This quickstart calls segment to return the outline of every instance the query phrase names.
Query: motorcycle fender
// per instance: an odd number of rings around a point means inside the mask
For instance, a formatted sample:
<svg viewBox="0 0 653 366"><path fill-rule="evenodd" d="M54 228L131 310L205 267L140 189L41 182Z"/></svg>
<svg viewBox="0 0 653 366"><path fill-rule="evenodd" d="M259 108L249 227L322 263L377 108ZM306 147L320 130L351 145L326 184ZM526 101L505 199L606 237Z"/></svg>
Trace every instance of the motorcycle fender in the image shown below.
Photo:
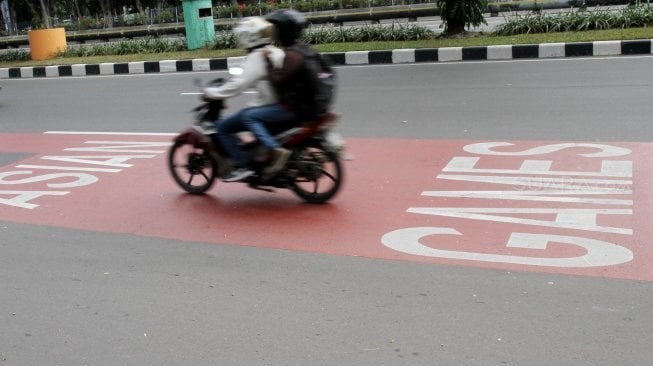
<svg viewBox="0 0 653 366"><path fill-rule="evenodd" d="M192 145L196 148L206 150L212 158L216 160L218 167L218 176L223 177L231 168L231 162L223 156L217 151L216 151L212 142L209 137L205 135L193 128L183 131L172 140L175 142L180 142Z"/></svg>
<svg viewBox="0 0 653 366"><path fill-rule="evenodd" d="M210 148L211 143L207 137L199 132L192 128L189 128L178 135L174 138L174 142L184 142L192 145L197 148L201 148L206 149Z"/></svg>

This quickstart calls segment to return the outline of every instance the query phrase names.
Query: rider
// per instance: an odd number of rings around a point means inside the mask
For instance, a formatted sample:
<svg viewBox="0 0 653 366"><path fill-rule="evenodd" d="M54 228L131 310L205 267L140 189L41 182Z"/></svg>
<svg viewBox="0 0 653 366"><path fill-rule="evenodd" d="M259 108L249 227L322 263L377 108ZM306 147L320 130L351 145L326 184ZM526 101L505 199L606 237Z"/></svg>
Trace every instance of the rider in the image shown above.
<svg viewBox="0 0 653 366"><path fill-rule="evenodd" d="M261 17L252 17L242 20L234 30L238 40L239 47L246 49L248 53L242 64L242 73L233 77L226 83L219 87L208 87L204 89L204 97L210 99L223 99L237 96L250 87L255 87L258 92L258 97L250 102L247 108L216 122L219 139L234 162L234 169L222 179L228 182L239 181L255 173L249 166L248 159L239 146L239 139L233 134L248 130L252 132L262 145L269 149L273 160L263 173L272 173L281 169L290 156L290 151L281 147L279 143L269 133L263 124L291 120L295 117L294 113L279 102L277 94L268 81L268 63L275 67L281 67L283 63L284 53L281 49L272 45L273 25Z"/></svg>

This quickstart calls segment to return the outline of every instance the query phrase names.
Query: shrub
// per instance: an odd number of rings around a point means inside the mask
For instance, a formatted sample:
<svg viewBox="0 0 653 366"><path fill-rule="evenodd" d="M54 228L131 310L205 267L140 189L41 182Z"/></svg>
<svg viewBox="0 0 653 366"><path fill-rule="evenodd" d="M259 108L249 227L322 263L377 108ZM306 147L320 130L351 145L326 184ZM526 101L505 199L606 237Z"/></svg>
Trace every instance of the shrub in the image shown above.
<svg viewBox="0 0 653 366"><path fill-rule="evenodd" d="M238 7L236 6L230 5L232 6L223 6L214 8L214 15L218 18L229 18L236 17L238 12Z"/></svg>
<svg viewBox="0 0 653 366"><path fill-rule="evenodd" d="M338 26L325 26L318 28L311 28L305 32L303 42L314 44L352 42L387 41L401 41L427 39L436 38L436 33L425 27L414 24L403 24L395 23L391 25L364 25L359 27L349 28ZM136 54L174 52L187 50L187 45L184 39L174 40L153 37L149 37L141 40L129 40L111 43L90 45L86 46L70 47L65 51L58 54L59 57L81 57ZM233 32L227 31L217 33L215 43L209 47L212 49L232 49L237 48L237 38ZM29 53L23 51L19 54L11 54L6 61L20 61L29 59Z"/></svg>
<svg viewBox="0 0 653 366"><path fill-rule="evenodd" d="M152 37L140 40L130 40L111 43L77 47L70 47L65 51L58 54L59 57L78 57L99 56L157 53L184 51L188 48L184 40L170 40Z"/></svg>
<svg viewBox="0 0 653 366"><path fill-rule="evenodd" d="M163 10L153 18L153 22L158 24L159 23L167 23L174 22L176 19L174 14L171 9L166 9L164 10Z"/></svg>
<svg viewBox="0 0 653 366"><path fill-rule="evenodd" d="M530 13L523 15L516 14L514 18L508 20L496 29L495 34L500 35L509 35L535 33L579 31L637 27L644 27L653 24L653 7L647 4L638 4L616 11L604 10L600 9L592 11L579 11L573 9L565 13L559 14L536 14Z"/></svg>
<svg viewBox="0 0 653 366"><path fill-rule="evenodd" d="M27 50L20 49L16 50L9 50L0 54L0 62L10 62L23 61L27 61L31 60L31 53Z"/></svg>
<svg viewBox="0 0 653 366"><path fill-rule="evenodd" d="M237 47L237 38L234 33L230 32L221 32L216 35L216 42L213 47L213 49L232 49Z"/></svg>
<svg viewBox="0 0 653 366"><path fill-rule="evenodd" d="M358 27L346 28L341 26L327 25L316 28L309 28L305 33L303 37L303 41L310 44L339 43L350 42L389 41L403 41L427 39L431 39L436 37L436 33L423 26L412 24L406 24L394 23L388 26L386 25L365 25Z"/></svg>

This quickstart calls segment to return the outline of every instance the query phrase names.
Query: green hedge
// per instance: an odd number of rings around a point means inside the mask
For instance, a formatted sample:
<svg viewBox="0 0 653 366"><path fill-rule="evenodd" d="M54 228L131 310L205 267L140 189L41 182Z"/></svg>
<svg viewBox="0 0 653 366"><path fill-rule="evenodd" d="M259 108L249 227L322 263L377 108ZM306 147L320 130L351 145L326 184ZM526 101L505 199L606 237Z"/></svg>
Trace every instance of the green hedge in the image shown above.
<svg viewBox="0 0 653 366"><path fill-rule="evenodd" d="M350 42L385 41L404 41L430 39L436 37L436 33L425 27L414 24L401 25L394 24L389 26L381 25L366 25L358 27L348 28L329 26L308 29L304 34L303 41L313 44ZM112 43L75 47L70 47L64 52L60 53L58 57L81 57L172 52L188 50L185 40L171 40L153 37L149 37L142 40L129 40ZM210 48L215 49L233 49L237 47L237 37L231 32L222 32L217 34L216 41ZM25 50L13 50L0 55L0 61L6 62L21 61L26 61L30 59L30 53Z"/></svg>
<svg viewBox="0 0 653 366"><path fill-rule="evenodd" d="M563 14L530 13L523 15L518 15L497 27L495 34L500 35L507 35L556 32L567 32L608 29L644 27L653 25L653 7L648 4L639 4L626 7L618 11L599 10L587 11L580 9L573 9Z"/></svg>

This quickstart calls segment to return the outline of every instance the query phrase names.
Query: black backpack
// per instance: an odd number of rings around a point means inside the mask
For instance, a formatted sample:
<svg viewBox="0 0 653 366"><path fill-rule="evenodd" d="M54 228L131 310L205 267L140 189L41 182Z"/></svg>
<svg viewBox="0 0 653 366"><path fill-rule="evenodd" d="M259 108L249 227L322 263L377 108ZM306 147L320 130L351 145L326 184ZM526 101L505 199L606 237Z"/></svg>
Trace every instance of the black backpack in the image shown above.
<svg viewBox="0 0 653 366"><path fill-rule="evenodd" d="M336 75L329 60L309 46L302 44L298 44L288 48L286 51L297 51L303 56L304 62L302 67L289 86L284 97L296 111L299 117L303 119L312 119L321 116L328 112L335 99L335 91L337 84Z"/></svg>

